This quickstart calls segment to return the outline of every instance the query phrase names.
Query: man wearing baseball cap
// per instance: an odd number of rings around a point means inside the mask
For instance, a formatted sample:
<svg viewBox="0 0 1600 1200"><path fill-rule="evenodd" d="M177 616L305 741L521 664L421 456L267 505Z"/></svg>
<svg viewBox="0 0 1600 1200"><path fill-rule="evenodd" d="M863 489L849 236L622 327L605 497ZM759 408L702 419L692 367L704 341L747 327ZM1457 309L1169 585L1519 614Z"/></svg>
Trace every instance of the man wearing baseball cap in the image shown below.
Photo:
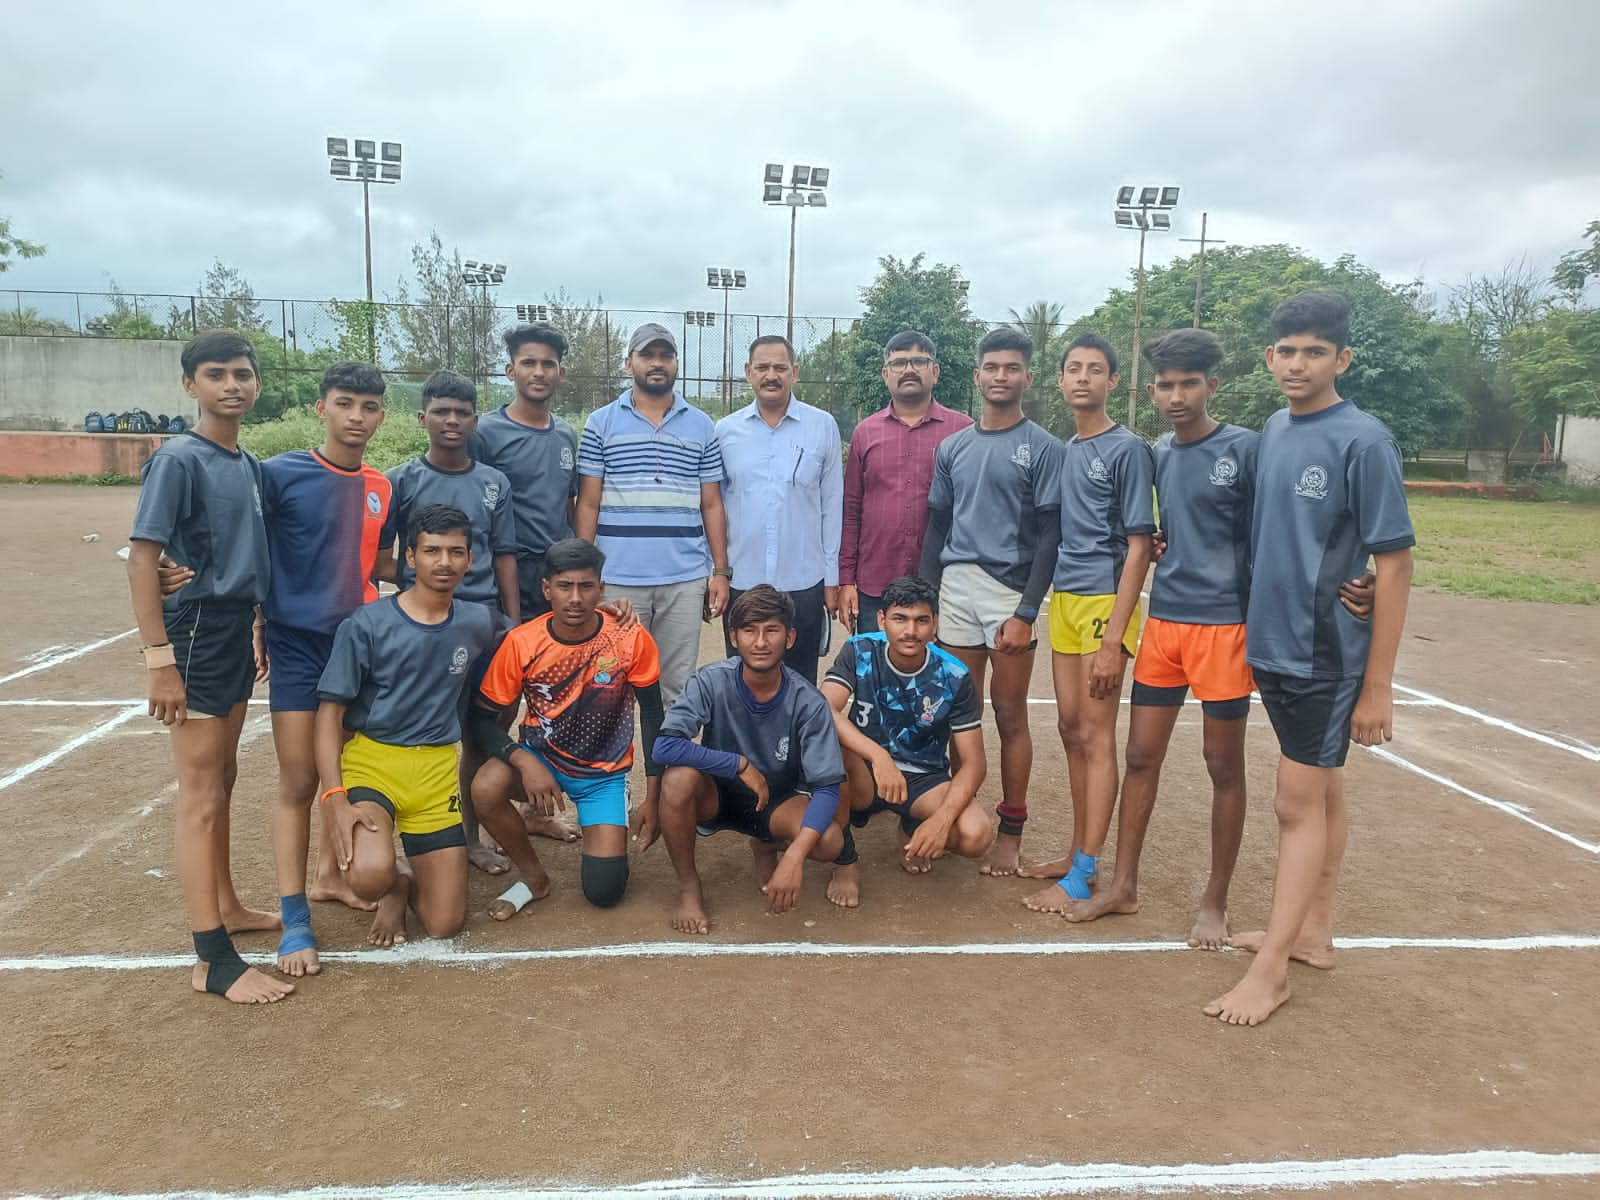
<svg viewBox="0 0 1600 1200"><path fill-rule="evenodd" d="M575 518L575 535L593 542L607 555L602 575L608 598L627 598L660 650L662 702L670 708L697 662L702 618L720 616L728 602L727 526L722 497L723 463L711 418L675 392L679 351L671 330L649 322L636 329L628 343L626 367L633 384L615 402L593 412L584 428L578 454L579 485Z"/></svg>

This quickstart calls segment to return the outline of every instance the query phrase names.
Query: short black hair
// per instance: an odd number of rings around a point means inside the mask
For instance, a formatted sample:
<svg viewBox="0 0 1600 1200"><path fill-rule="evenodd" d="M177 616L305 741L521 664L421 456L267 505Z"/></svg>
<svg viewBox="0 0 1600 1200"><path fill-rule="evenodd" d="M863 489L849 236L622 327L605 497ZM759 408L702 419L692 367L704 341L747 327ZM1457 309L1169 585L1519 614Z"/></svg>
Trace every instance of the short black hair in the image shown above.
<svg viewBox="0 0 1600 1200"><path fill-rule="evenodd" d="M180 360L184 377L194 379L200 365L207 363L226 363L241 357L247 358L259 378L260 371L254 346L245 338L233 330L211 330L199 334L186 343L181 352Z"/></svg>
<svg viewBox="0 0 1600 1200"><path fill-rule="evenodd" d="M371 395L382 397L386 390L386 383L382 374L376 367L370 364L354 362L341 362L329 366L323 374L320 382L319 395L325 398L329 392L337 389L358 395Z"/></svg>
<svg viewBox="0 0 1600 1200"><path fill-rule="evenodd" d="M1198 372L1209 378L1214 377L1224 358L1224 351L1218 339L1208 331L1196 328L1184 328L1175 330L1144 345L1142 353L1157 374L1167 371Z"/></svg>
<svg viewBox="0 0 1600 1200"><path fill-rule="evenodd" d="M599 548L587 540L574 537L560 540L548 547L544 557L544 577L548 579L560 574L571 571L593 570L597 578L601 576L606 557Z"/></svg>
<svg viewBox="0 0 1600 1200"><path fill-rule="evenodd" d="M747 361L753 361L758 347L765 345L780 345L784 347L791 365L796 361L796 355L793 345L786 336L775 334L765 334L757 337L751 342L749 347Z"/></svg>
<svg viewBox="0 0 1600 1200"><path fill-rule="evenodd" d="M472 524L466 513L456 506L441 504L427 504L415 509L408 520L406 532L406 548L413 550L417 549L422 534L441 534L459 532L465 535L470 546Z"/></svg>
<svg viewBox="0 0 1600 1200"><path fill-rule="evenodd" d="M890 337L884 348L885 361L893 354L900 351L920 350L937 360L937 351L934 343L927 335L913 330L904 330Z"/></svg>
<svg viewBox="0 0 1600 1200"><path fill-rule="evenodd" d="M1118 361L1116 352L1109 340L1097 333L1087 332L1078 335L1064 348L1058 369L1058 374L1063 370L1072 350L1082 348L1099 350L1106 359L1109 374L1114 375L1118 374Z"/></svg>
<svg viewBox="0 0 1600 1200"><path fill-rule="evenodd" d="M878 604L880 613L886 613L890 608L897 607L909 608L924 605L928 606L934 616L938 614L938 589L922 578L913 576L902 576L893 580L884 590Z"/></svg>
<svg viewBox="0 0 1600 1200"><path fill-rule="evenodd" d="M546 346L554 352L558 362L564 359L570 348L569 340L561 330L549 322L522 323L506 331L502 337L509 360L514 360L521 347L530 343Z"/></svg>
<svg viewBox="0 0 1600 1200"><path fill-rule="evenodd" d="M795 625L795 605L790 595L767 584L759 584L738 595L728 610L728 624L730 630L743 629L767 620L776 619L782 622L785 629L793 629Z"/></svg>
<svg viewBox="0 0 1600 1200"><path fill-rule="evenodd" d="M980 341L978 347L978 358L980 363L985 355L995 352L1014 351L1020 352L1026 364L1030 364L1034 348L1032 339L1020 331L1007 327L1000 327L989 332Z"/></svg>
<svg viewBox="0 0 1600 1200"><path fill-rule="evenodd" d="M441 369L433 372L425 379L421 391L421 408L425 412L433 399L446 398L464 402L476 409L477 389L470 379L452 370Z"/></svg>
<svg viewBox="0 0 1600 1200"><path fill-rule="evenodd" d="M1339 293L1325 290L1313 290L1298 294L1280 304L1271 314L1270 323L1274 341L1294 335L1309 335L1333 343L1340 351L1349 344L1351 308L1347 299Z"/></svg>

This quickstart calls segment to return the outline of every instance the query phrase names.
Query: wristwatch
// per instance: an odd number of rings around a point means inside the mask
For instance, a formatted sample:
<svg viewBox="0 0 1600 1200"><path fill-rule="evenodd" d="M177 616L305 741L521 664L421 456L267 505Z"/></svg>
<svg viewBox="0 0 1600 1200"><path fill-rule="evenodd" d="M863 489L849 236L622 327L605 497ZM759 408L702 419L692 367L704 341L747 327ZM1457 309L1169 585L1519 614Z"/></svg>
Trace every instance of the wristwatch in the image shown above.
<svg viewBox="0 0 1600 1200"><path fill-rule="evenodd" d="M733 578L734 572L731 567L714 567L711 573L713 577L719 577L731 580Z"/></svg>

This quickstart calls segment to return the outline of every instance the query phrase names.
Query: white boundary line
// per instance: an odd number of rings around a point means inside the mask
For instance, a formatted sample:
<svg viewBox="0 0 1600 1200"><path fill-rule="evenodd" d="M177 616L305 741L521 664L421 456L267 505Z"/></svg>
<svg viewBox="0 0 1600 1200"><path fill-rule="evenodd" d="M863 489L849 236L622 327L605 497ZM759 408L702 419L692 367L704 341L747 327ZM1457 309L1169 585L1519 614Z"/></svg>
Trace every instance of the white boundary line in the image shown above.
<svg viewBox="0 0 1600 1200"><path fill-rule="evenodd" d="M1600 1176L1600 1154L1483 1150L1470 1152L1324 1160L1294 1160L1221 1164L1150 1165L1118 1163L1062 1164L995 1164L979 1167L927 1167L896 1171L803 1173L739 1181L684 1178L611 1185L496 1182L456 1184L330 1185L294 1190L225 1192L192 1190L157 1193L78 1193L71 1200L424 1200L438 1195L483 1200L587 1200L604 1195L637 1200L784 1200L791 1198L911 1196L920 1200L953 1200L957 1197L1089 1196L1115 1194L1285 1192L1354 1185L1432 1182L1469 1184L1497 1180Z"/></svg>
<svg viewBox="0 0 1600 1200"><path fill-rule="evenodd" d="M143 706L148 704L147 698L130 697L123 699L60 699L40 698L0 699L0 708L78 708ZM248 702L252 707L266 707L269 702L266 698L252 698Z"/></svg>
<svg viewBox="0 0 1600 1200"><path fill-rule="evenodd" d="M1011 942L913 945L794 942L729 943L672 941L513 950L463 950L453 941L421 940L390 950L327 951L320 954L321 960L379 967L425 965L472 968L527 962L715 958L1015 957L1093 956L1150 953L1199 953L1180 941L1086 942ZM1563 950L1600 950L1600 935L1550 934L1476 938L1384 936L1335 938L1336 950L1398 950L1503 952ZM140 971L192 966L194 956L183 954L35 956L0 958L0 972L93 970ZM272 955L254 955L253 961L271 963Z"/></svg>
<svg viewBox="0 0 1600 1200"><path fill-rule="evenodd" d="M136 628L81 646L48 656L22 669L15 671L0 678L0 686L51 668L85 655L134 635L138 632Z"/></svg>
<svg viewBox="0 0 1600 1200"><path fill-rule="evenodd" d="M1447 777L1415 764L1382 746L1365 747L1373 755L1384 761L1463 795L1477 802L1507 814L1590 854L1600 855L1600 844L1588 842L1574 835L1539 820L1519 806L1481 794Z"/></svg>
<svg viewBox="0 0 1600 1200"><path fill-rule="evenodd" d="M1395 684L1393 689L1406 693L1427 703L1468 717L1495 728L1502 729L1548 746L1574 754L1593 762L1600 763L1600 749L1574 740L1570 741L1538 731L1529 729L1512 722L1408 686Z"/></svg>
<svg viewBox="0 0 1600 1200"><path fill-rule="evenodd" d="M19 767L0 778L0 792L5 790L59 761L74 751L108 733L147 711L146 703L141 701L89 730L68 741L58 748Z"/></svg>

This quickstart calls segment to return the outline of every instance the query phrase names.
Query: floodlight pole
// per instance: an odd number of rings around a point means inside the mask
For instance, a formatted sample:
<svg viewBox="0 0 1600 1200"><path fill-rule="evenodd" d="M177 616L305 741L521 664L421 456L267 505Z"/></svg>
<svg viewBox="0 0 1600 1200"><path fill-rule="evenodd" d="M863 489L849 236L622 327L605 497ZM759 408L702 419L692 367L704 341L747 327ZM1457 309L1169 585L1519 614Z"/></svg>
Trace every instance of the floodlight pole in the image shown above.
<svg viewBox="0 0 1600 1200"><path fill-rule="evenodd" d="M1128 429L1135 430L1141 343L1142 309L1142 299L1145 277L1145 253L1146 221L1140 225L1138 262L1136 278L1136 301L1130 369Z"/></svg>
<svg viewBox="0 0 1600 1200"><path fill-rule="evenodd" d="M724 288L723 360L724 364L724 401L725 413L731 412L732 387L731 378L731 347L729 323L729 307L732 289Z"/></svg>
<svg viewBox="0 0 1600 1200"><path fill-rule="evenodd" d="M789 244L787 308L786 312L786 336L792 346L794 342L794 308L796 253L796 233L798 206L791 204L791 226Z"/></svg>
<svg viewBox="0 0 1600 1200"><path fill-rule="evenodd" d="M1181 238L1177 240L1188 242L1199 242L1199 258L1197 272L1193 319L1193 328L1199 328L1207 245L1225 245L1229 243L1219 240L1207 240L1207 214L1203 212L1202 217L1201 235L1199 239Z"/></svg>
<svg viewBox="0 0 1600 1200"><path fill-rule="evenodd" d="M372 247L370 213L370 185L369 180L362 178L364 230L366 299L370 306L374 300ZM369 332L369 342L371 337Z"/></svg>

